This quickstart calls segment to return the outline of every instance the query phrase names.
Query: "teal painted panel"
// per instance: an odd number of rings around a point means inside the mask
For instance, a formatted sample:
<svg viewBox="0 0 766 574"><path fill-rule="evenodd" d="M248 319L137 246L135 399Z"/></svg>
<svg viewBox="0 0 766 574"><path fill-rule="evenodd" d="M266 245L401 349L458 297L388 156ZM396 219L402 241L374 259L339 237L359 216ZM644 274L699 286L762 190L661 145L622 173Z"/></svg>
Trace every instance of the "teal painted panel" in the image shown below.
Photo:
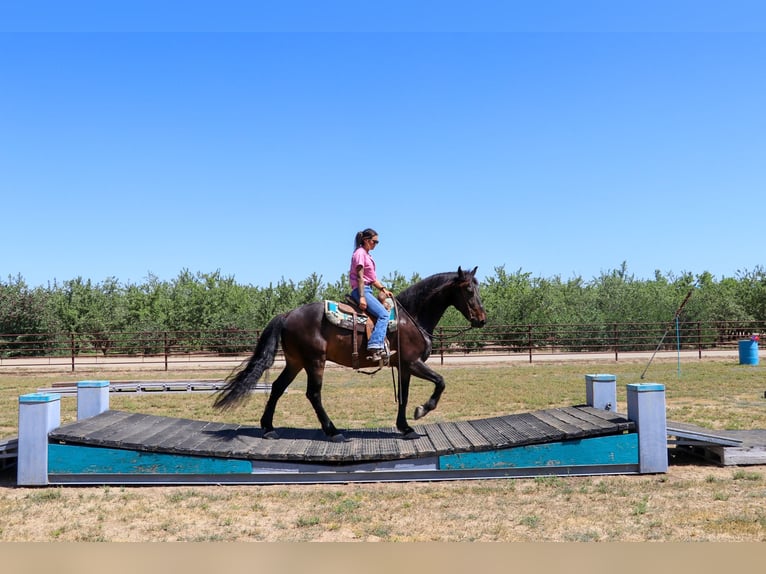
<svg viewBox="0 0 766 574"><path fill-rule="evenodd" d="M444 470L453 470L489 468L528 468L639 464L638 433L627 434L592 438L545 444L524 446L483 452L462 453L440 457L439 469Z"/></svg>
<svg viewBox="0 0 766 574"><path fill-rule="evenodd" d="M130 450L72 445L49 444L48 473L82 474L251 474L253 465L248 460L230 459L222 459L171 454L142 452Z"/></svg>

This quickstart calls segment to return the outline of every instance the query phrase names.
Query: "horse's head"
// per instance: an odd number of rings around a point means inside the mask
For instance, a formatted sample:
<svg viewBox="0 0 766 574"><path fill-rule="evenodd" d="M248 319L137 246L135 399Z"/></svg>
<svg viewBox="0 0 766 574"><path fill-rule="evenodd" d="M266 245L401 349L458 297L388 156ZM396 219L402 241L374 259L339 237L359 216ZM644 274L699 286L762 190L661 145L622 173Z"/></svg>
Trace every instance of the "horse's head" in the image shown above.
<svg viewBox="0 0 766 574"><path fill-rule="evenodd" d="M482 304L479 292L479 284L475 277L478 266L469 272L463 270L459 266L455 282L455 294L452 303L463 315L471 324L472 327L483 327L486 322L486 313Z"/></svg>

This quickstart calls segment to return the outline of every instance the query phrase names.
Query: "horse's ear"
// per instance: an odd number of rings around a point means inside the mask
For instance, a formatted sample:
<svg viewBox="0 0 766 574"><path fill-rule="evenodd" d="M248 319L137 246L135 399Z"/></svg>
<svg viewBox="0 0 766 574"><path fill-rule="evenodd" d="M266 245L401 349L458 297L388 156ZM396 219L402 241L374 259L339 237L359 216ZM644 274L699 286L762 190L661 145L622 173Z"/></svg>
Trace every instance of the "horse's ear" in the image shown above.
<svg viewBox="0 0 766 574"><path fill-rule="evenodd" d="M462 270L462 266L459 266L458 271L458 279L463 280L466 274L467 273ZM474 276L478 268L478 266L476 266L469 274L472 276Z"/></svg>

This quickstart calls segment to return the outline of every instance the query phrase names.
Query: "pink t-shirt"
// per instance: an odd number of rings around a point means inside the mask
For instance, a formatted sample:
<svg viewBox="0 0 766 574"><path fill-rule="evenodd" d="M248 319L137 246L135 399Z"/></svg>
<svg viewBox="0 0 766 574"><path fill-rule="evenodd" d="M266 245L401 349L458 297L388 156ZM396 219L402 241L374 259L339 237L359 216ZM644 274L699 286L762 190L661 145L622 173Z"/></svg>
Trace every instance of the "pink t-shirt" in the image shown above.
<svg viewBox="0 0 766 574"><path fill-rule="evenodd" d="M370 284L376 281L375 263L371 256L363 247L359 247L354 252L351 259L350 274L350 284L352 289L356 289L358 286L357 274L356 270L359 265L363 266L364 270L363 276L365 284Z"/></svg>

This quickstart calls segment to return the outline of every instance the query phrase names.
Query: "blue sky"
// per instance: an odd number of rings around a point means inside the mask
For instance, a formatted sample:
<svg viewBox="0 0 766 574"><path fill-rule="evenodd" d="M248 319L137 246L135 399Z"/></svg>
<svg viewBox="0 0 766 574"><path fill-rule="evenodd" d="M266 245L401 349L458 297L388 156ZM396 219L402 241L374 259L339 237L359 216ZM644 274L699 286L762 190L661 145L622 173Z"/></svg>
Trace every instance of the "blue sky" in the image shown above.
<svg viewBox="0 0 766 574"><path fill-rule="evenodd" d="M498 266L539 276L590 279L623 264L637 277L707 271L719 278L764 265L762 240L766 210L766 20L759 2L658 2L376 2L198 2L1 1L0 8L0 188L3 239L0 278L20 275L32 286L79 277L140 283L150 274L169 281L184 269L233 275L239 283L265 286L282 278L299 281L315 272L331 283L347 271L355 231L369 226L379 231L381 243L374 252L380 273L428 274L478 265L480 277L492 276Z"/></svg>

